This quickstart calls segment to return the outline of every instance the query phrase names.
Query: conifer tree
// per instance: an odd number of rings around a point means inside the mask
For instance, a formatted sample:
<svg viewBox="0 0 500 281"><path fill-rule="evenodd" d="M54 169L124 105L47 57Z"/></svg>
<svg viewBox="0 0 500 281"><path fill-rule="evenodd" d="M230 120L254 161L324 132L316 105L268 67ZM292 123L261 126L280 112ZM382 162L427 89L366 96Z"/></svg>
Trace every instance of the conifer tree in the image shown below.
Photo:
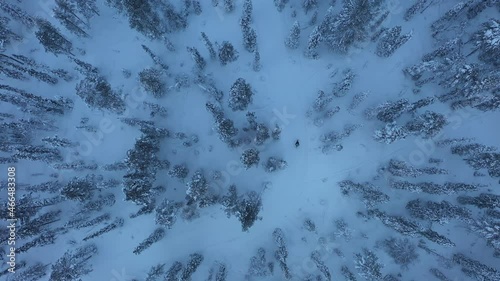
<svg viewBox="0 0 500 281"><path fill-rule="evenodd" d="M286 46L291 49L295 49L298 48L299 44L300 34L300 25L298 21L295 21L290 32L288 37L286 38L285 43Z"/></svg>
<svg viewBox="0 0 500 281"><path fill-rule="evenodd" d="M37 38L44 47L47 52L51 52L55 55L61 54L72 55L73 48L73 44L61 34L59 30L55 27L48 21L44 19L38 18L36 21L39 29L35 33Z"/></svg>

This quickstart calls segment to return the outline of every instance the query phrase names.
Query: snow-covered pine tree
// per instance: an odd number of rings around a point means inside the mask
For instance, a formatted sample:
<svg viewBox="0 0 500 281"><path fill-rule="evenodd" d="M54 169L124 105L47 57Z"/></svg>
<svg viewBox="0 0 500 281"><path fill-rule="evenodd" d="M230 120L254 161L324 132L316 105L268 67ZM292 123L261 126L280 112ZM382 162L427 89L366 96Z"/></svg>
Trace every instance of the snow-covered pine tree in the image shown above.
<svg viewBox="0 0 500 281"><path fill-rule="evenodd" d="M236 215L240 221L242 225L242 231L248 231L259 217L258 215L262 207L262 203L261 198L255 191L251 191L247 193L238 201L238 205Z"/></svg>
<svg viewBox="0 0 500 281"><path fill-rule="evenodd" d="M491 18L488 22L483 23L482 27L475 35L475 46L480 50L479 58L486 63L490 63L497 67L500 66L500 59L497 54L500 53L500 20Z"/></svg>
<svg viewBox="0 0 500 281"><path fill-rule="evenodd" d="M34 18L25 11L23 10L19 7L13 4L8 1L1 1L0 4L0 9L10 16L15 20L21 23L27 27L30 28L34 27L36 23L37 23L35 18Z"/></svg>
<svg viewBox="0 0 500 281"><path fill-rule="evenodd" d="M319 251L316 250L312 252L310 256L312 260L318 269L324 276L327 281L331 281L331 274L329 269L325 264L323 260L321 260L321 255Z"/></svg>
<svg viewBox="0 0 500 281"><path fill-rule="evenodd" d="M298 21L295 21L292 27L288 36L285 40L285 46L286 46L291 49L296 49L299 47L300 33L300 25Z"/></svg>
<svg viewBox="0 0 500 281"><path fill-rule="evenodd" d="M342 53L347 53L348 49L355 43L365 40L370 21L373 19L378 7L382 1L358 0L354 0L350 1L345 1L341 11L339 14L335 15L331 7L320 26L320 30L324 42L333 50Z"/></svg>
<svg viewBox="0 0 500 281"><path fill-rule="evenodd" d="M51 52L55 55L61 54L72 55L73 48L73 44L66 37L61 34L59 30L55 27L48 21L44 19L38 18L36 21L38 29L35 34L40 43L44 46L46 52Z"/></svg>
<svg viewBox="0 0 500 281"><path fill-rule="evenodd" d="M409 21L414 17L416 13L420 11L420 12L425 8L429 6L427 5L426 5L429 0L417 0L416 2L405 11L404 16L405 21Z"/></svg>
<svg viewBox="0 0 500 281"><path fill-rule="evenodd" d="M249 149L248 149L243 152L240 158L241 163L244 165L245 169L248 169L255 165L256 166L257 166L260 160L259 153L259 151L253 148Z"/></svg>
<svg viewBox="0 0 500 281"><path fill-rule="evenodd" d="M161 58L157 55L149 48L145 45L143 44L141 45L145 52L151 57L155 64L162 68L162 69L166 71L168 70L168 66L164 63L162 62Z"/></svg>
<svg viewBox="0 0 500 281"><path fill-rule="evenodd" d="M352 69L348 68L344 70L343 69L342 74L343 76L341 81L334 84L334 86L332 92L334 96L338 97L342 97L346 95L352 87L352 85L353 81L356 76Z"/></svg>
<svg viewBox="0 0 500 281"><path fill-rule="evenodd" d="M445 116L439 113L427 111L425 113L419 116L415 119L409 122L405 125L405 129L409 132L427 139L431 138L435 136L442 130L444 126L448 124Z"/></svg>
<svg viewBox="0 0 500 281"><path fill-rule="evenodd" d="M360 195L363 203L369 208L371 208L378 204L385 203L389 201L390 197L384 193L380 191L380 188L378 188L372 184L367 182L362 184L354 182L350 180L345 180L338 183L341 189L342 194L346 196L350 195L350 193L355 193Z"/></svg>
<svg viewBox="0 0 500 281"><path fill-rule="evenodd" d="M22 37L14 32L10 29L9 24L10 19L6 17L0 17L0 51L4 52L6 49L6 47L15 41L19 41L23 38Z"/></svg>
<svg viewBox="0 0 500 281"><path fill-rule="evenodd" d="M225 40L219 48L218 52L218 56L220 61L223 66L238 59L239 55L237 51L231 43Z"/></svg>
<svg viewBox="0 0 500 281"><path fill-rule="evenodd" d="M159 264L150 268L148 275L145 280L146 281L158 281L165 273L165 264Z"/></svg>
<svg viewBox="0 0 500 281"><path fill-rule="evenodd" d="M29 237L34 236L40 233L51 230L51 224L60 220L60 216L62 212L61 210L51 210L21 225L21 227L17 230L16 235L20 238L25 238Z"/></svg>
<svg viewBox="0 0 500 281"><path fill-rule="evenodd" d="M450 182L446 182L443 184L439 184L432 182L427 182L411 183L407 181L393 181L390 185L391 188L399 189L417 193L422 192L430 194L455 194L461 192L470 191L474 191L479 189L480 185Z"/></svg>
<svg viewBox="0 0 500 281"><path fill-rule="evenodd" d="M87 37L90 35L85 31L88 27L85 21L84 21L77 15L78 13L76 5L72 1L66 0L56 0L56 6L53 10L55 18L64 26L71 32L79 36L83 37Z"/></svg>
<svg viewBox="0 0 500 281"><path fill-rule="evenodd" d="M194 254L190 254L189 259L181 275L181 281L190 281L192 275L198 268L203 261L204 260L204 256L202 254L198 253L192 253Z"/></svg>
<svg viewBox="0 0 500 281"><path fill-rule="evenodd" d="M379 280L383 277L381 271L383 267L383 264L379 262L379 258L375 254L374 252L366 248L362 248L362 253L356 253L354 256L355 267L358 271L358 274L367 280Z"/></svg>
<svg viewBox="0 0 500 281"><path fill-rule="evenodd" d="M463 195L457 197L457 201L459 204L468 205L473 205L477 207L477 208L486 209L490 209L494 210L496 208L500 208L500 195L489 193L482 193L475 197Z"/></svg>
<svg viewBox="0 0 500 281"><path fill-rule="evenodd" d="M203 70L205 68L206 64L206 63L205 59L201 56L197 49L193 47L187 47L187 50L190 54L197 67L199 70Z"/></svg>
<svg viewBox="0 0 500 281"><path fill-rule="evenodd" d="M175 6L172 4L168 2L162 2L161 4L162 8L162 12L167 23L166 26L167 32L173 32L180 31L184 29L188 26L187 18L186 14L181 12L177 12ZM170 50L174 49L171 47L169 47L169 51Z"/></svg>
<svg viewBox="0 0 500 281"><path fill-rule="evenodd" d="M195 14L197 15L201 15L202 11L202 7L200 1L198 0L192 0L193 9Z"/></svg>
<svg viewBox="0 0 500 281"><path fill-rule="evenodd" d="M164 228L160 227L156 229L151 234L136 247L133 252L134 254L138 255L155 243L159 241L164 238L165 234L165 232Z"/></svg>
<svg viewBox="0 0 500 281"><path fill-rule="evenodd" d="M462 272L466 275L477 280L500 280L500 273L496 269L483 264L478 261L466 256L462 253L458 253L453 255L453 261L462 267Z"/></svg>
<svg viewBox="0 0 500 281"><path fill-rule="evenodd" d="M242 78L238 78L232 85L230 90L229 107L234 111L241 111L246 110L249 104L252 103L253 91L249 83L248 83Z"/></svg>
<svg viewBox="0 0 500 281"><path fill-rule="evenodd" d="M193 174L190 181L186 183L187 188L186 193L187 205L196 205L202 208L213 204L217 201L213 194L211 194L210 187L208 182L204 175L204 171L202 169L198 169Z"/></svg>
<svg viewBox="0 0 500 281"><path fill-rule="evenodd" d="M165 31L163 29L164 25L160 18L151 5L150 1L134 0L123 0L122 4L127 15L129 20L130 27L142 33L149 38L156 39L160 38L164 35Z"/></svg>
<svg viewBox="0 0 500 281"><path fill-rule="evenodd" d="M269 264L266 259L266 252L264 248L260 247L257 251L256 255L251 257L248 271L247 275L253 277L263 277L268 276L272 274L269 268Z"/></svg>
<svg viewBox="0 0 500 281"><path fill-rule="evenodd" d="M82 202L88 201L92 198L95 191L97 190L96 183L92 181L92 177L88 177L82 178L74 177L76 178L71 179L61 191L61 195L71 200L76 200Z"/></svg>
<svg viewBox="0 0 500 281"><path fill-rule="evenodd" d="M293 277L292 276L289 268L287 262L288 255L288 251L285 239L285 235L282 229L281 228L277 228L272 232L273 239L275 243L278 248L275 252L274 256L280 265L281 270L282 269L285 279L289 280Z"/></svg>
<svg viewBox="0 0 500 281"><path fill-rule="evenodd" d="M144 88L147 92L152 94L156 98L160 98L164 96L167 90L167 86L165 82L164 72L155 68L149 68L142 70L139 74L139 79Z"/></svg>
<svg viewBox="0 0 500 281"><path fill-rule="evenodd" d="M168 171L169 176L180 179L183 179L187 177L189 173L189 170L186 164L176 164L178 165L174 165L171 170Z"/></svg>
<svg viewBox="0 0 500 281"><path fill-rule="evenodd" d="M396 141L401 139L405 139L409 134L408 130L404 127L396 125L396 122L390 122L392 123L387 123L384 128L375 131L373 136L376 141L381 142L385 142L383 143L389 144Z"/></svg>
<svg viewBox="0 0 500 281"><path fill-rule="evenodd" d="M220 263L215 277L215 281L226 281L227 276L228 272L226 265L222 263Z"/></svg>
<svg viewBox="0 0 500 281"><path fill-rule="evenodd" d="M167 281L176 281L180 280L180 274L183 269L183 265L179 261L175 261L168 270L164 280Z"/></svg>
<svg viewBox="0 0 500 281"><path fill-rule="evenodd" d="M472 222L469 227L470 229L482 237L487 240L487 245L491 247L495 250L494 257L500 257L500 221L486 217L482 217Z"/></svg>
<svg viewBox="0 0 500 281"><path fill-rule="evenodd" d="M214 48L213 45L209 39L205 32L201 32L202 40L203 41L205 46L208 50L210 55L210 57L212 60L216 59L217 56Z"/></svg>
<svg viewBox="0 0 500 281"><path fill-rule="evenodd" d="M258 49L258 47L256 47L254 51L254 59L252 63L252 69L257 72L261 70L262 67L261 62L260 53Z"/></svg>
<svg viewBox="0 0 500 281"><path fill-rule="evenodd" d="M94 16L97 15L99 16L99 10L97 6L97 0L75 0L76 7L79 13L81 14L88 20Z"/></svg>
<svg viewBox="0 0 500 281"><path fill-rule="evenodd" d="M11 281L33 281L40 280L45 276L47 275L47 271L49 264L36 263L19 273L15 274Z"/></svg>
<svg viewBox="0 0 500 281"><path fill-rule="evenodd" d="M377 45L375 53L381 57L387 57L391 56L394 52L404 44L411 38L412 34L410 33L405 34L401 35L402 30L401 26L396 26L391 28L384 33L381 37Z"/></svg>
<svg viewBox="0 0 500 281"><path fill-rule="evenodd" d="M113 222L97 231L83 238L83 241L87 241L87 240L95 238L111 231L121 227L124 225L124 219L122 218L117 217Z"/></svg>
<svg viewBox="0 0 500 281"><path fill-rule="evenodd" d="M76 94L85 101L85 102L89 107L93 107L102 110L108 110L112 112L119 114L125 112L125 103L116 92L111 89L111 86L107 80L103 76L99 75L88 75L77 84L76 89Z"/></svg>
<svg viewBox="0 0 500 281"><path fill-rule="evenodd" d="M319 57L317 50L318 47L323 38L319 26L316 26L313 30L309 36L307 47L304 53L307 58L316 59Z"/></svg>
<svg viewBox="0 0 500 281"><path fill-rule="evenodd" d="M248 26L246 27L242 27L243 41L243 45L246 50L251 53L253 53L257 48L257 35L255 31L252 27Z"/></svg>
<svg viewBox="0 0 500 281"><path fill-rule="evenodd" d="M436 222L442 225L448 223L451 219L462 220L460 221L470 222L472 217L471 211L465 208L456 206L447 201L444 200L440 202L427 201L423 201L420 199L415 199L407 202L406 208L412 217L423 220L428 220L432 222Z"/></svg>
<svg viewBox="0 0 500 281"><path fill-rule="evenodd" d="M86 275L92 271L92 266L88 264L90 259L99 252L97 248L94 244L89 244L78 248L74 251L68 251L51 266L52 271L50 275L50 281L68 281L79 280L82 276Z"/></svg>

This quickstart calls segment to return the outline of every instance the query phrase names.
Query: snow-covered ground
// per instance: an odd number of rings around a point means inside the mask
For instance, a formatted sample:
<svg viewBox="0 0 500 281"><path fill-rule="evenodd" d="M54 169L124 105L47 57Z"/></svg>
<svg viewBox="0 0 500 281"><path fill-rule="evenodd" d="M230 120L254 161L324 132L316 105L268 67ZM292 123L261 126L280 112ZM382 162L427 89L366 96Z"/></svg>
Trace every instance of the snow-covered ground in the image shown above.
<svg viewBox="0 0 500 281"><path fill-rule="evenodd" d="M344 196L338 183L346 179L358 183L370 182L391 198L379 209L391 215L411 218L405 208L407 202L414 199L455 202L458 195L476 196L484 192L498 195L498 177L472 177L473 170L448 148L435 145L441 139L472 137L476 143L499 147L498 111L482 111L472 108L452 110L448 103L437 101L424 109L445 115L451 122L430 140L413 135L389 144L373 140L374 132L384 127L384 122L365 117L364 111L385 102L405 98L410 102L447 92L440 85L429 83L421 87L420 93L414 95L415 83L401 71L420 62L423 56L441 45L431 36L431 25L459 1L425 1L429 7L409 21L403 19L405 11L417 1L383 1L384 10L389 12L381 26L390 27L401 25L403 34L411 32L412 38L387 58L375 55L376 44L368 39L353 45L346 54L333 53L324 43L318 47L319 59L309 59L303 54L314 26L308 24L313 12L303 13L302 1L290 0L280 13L273 1L253 0L252 25L256 32L262 67L260 71L253 71L254 54L244 50L240 25L243 1L235 0L235 11L224 12L223 1L215 8L210 1L200 1L203 10L200 15L188 14L188 28L166 35L176 50L170 52L161 40L153 40L129 27L128 17L98 0L99 15L89 19L88 38L73 36L51 14L54 1L41 1L37 6L28 1L4 1L21 7L29 13L46 18L73 42L75 57L96 67L126 103L126 113L117 114L89 107L75 92L75 87L84 76L75 70L75 64L66 56L45 52L34 33L15 23L12 31L21 33L24 39L7 47L4 55L22 54L50 67L66 69L76 78L51 85L32 78L25 82L2 74L0 82L46 98L67 97L75 102L71 112L55 119L56 131L33 131L33 144L42 144L41 138L57 135L77 143L74 148L59 148L65 161L78 160L99 165L97 170L84 169L80 171L56 169L50 162L23 160L2 164L2 174L10 166L17 167L18 201L24 192L22 184L33 185L56 179L64 185L74 177L84 177L88 174L102 175L106 179L123 180L124 171L104 171L104 165L123 161L141 135L139 129L121 122L123 117L154 121L156 127L169 129L171 136L161 140L158 159L170 161L170 166L185 163L191 173L182 181L170 177L165 169L156 171L155 182L166 190L154 196L158 205L165 198L182 202L186 194L186 184L197 169L203 169L214 193L224 195L231 184L236 185L239 193L255 191L262 197L261 217L245 232L235 215L228 219L220 203L199 210L199 217L188 221L179 216L171 228L165 227L165 237L137 256L133 250L156 229L155 212L130 218L141 207L126 199L121 185L96 191L95 195L113 193L117 199L115 203L91 214L92 218L107 212L112 217L108 222L81 229L66 228L53 244L33 248L16 256L17 262L53 264L67 251L89 243L95 243L99 252L87 261L93 270L80 279L111 281L145 280L151 267L158 264L166 264L164 273L157 280L164 280L168 268L176 261L186 264L190 254L199 252L204 258L191 280L208 280L209 271L217 264L227 265L227 280L281 280L285 278L274 253L277 249L272 233L278 227L285 233L291 280L305 280L309 274L324 276L311 258L312 251L318 251L334 280L342 280L341 267L345 265L356 275L357 280L365 280L356 269L354 255L367 248L375 252L381 264L383 276L391 274L399 280L438 280L428 269L439 268L451 280L475 280L455 263L449 267L435 255L417 247L418 259L403 270L380 246L380 241L399 234L376 219L365 219L358 214L367 210L357 195ZM210 75L218 89L225 93L222 101L225 117L231 119L242 135L247 111L254 111L258 121L271 129L277 124L282 130L280 140L267 140L262 146L251 143L232 148L220 140L214 128L214 118L206 108L206 102L216 103L195 79L195 64L185 47L195 47L208 63L202 73ZM379 169L393 159L402 160L418 168L429 166L429 158L444 160L438 167L448 170L448 174L424 175L418 181L475 183L485 185L482 190L454 195L417 194L389 188L392 180L403 180ZM438 254L450 259L453 254L461 253L500 271L499 261L484 239L467 229L468 223L456 221L443 225L422 220L421 224L447 237L457 245L447 248L426 240L427 245ZM344 69L351 69L356 76L346 96L334 98L328 108L339 106L340 111L320 125L314 122L316 112L310 113L319 90L329 93L342 78ZM139 72L155 64L142 47L143 43L169 67L166 82L170 89L162 98L155 98L145 92L139 80ZM237 78L244 78L251 86L254 93L252 102L245 111L232 111L227 105L231 87ZM240 53L238 59L224 66L211 58L201 39L201 32L205 32L215 46L230 41ZM251 256L255 256L259 247L266 249L267 261L275 263L273 275L248 277ZM50 225L54 229L65 224L75 213L81 211L83 204L65 198L62 202L39 211L38 216L49 210L63 209L60 220ZM342 150L322 151L322 137L332 131L342 132L347 124L359 127L341 141ZM499 18L497 6L488 8L467 23L473 32L490 18ZM250 147L260 150L260 164L246 170L240 160L241 153ZM301 24L300 48L290 49L283 44L295 20ZM124 218L123 226L88 241L81 240L111 222L115 218ZM282 158L288 163L285 169L271 173L264 172L264 162L270 157ZM324 18L332 2L336 13L341 11L342 1L319 1L317 26ZM33 117L8 103L1 102L1 113L15 113L15 120L1 120L7 122ZM166 107L167 116L150 117L144 101ZM199 141L189 146L172 136L178 132L198 136ZM341 237L335 224L340 218L347 222L352 238ZM77 128L84 116L99 129L96 134ZM185 73L191 82L189 86L174 89L174 77ZM353 110L348 110L354 94L368 92L366 99ZM14 280L25 268L0 276L0 280ZM304 225L306 218L314 222L315 231L307 231ZM212 180L209 176L214 171L221 171L223 179ZM34 197L47 198L58 194L33 192ZM34 237L17 239L17 245L23 245ZM41 280L50 280L50 265ZM422 236L408 237L416 246ZM180 10L184 1L170 1ZM7 200L7 193L2 186L1 201ZM475 217L484 211L470 207ZM123 70L131 71L130 79L124 76ZM10 157L10 152L2 152L1 157ZM7 269L5 252L2 269ZM410 113L401 118L410 122Z"/></svg>

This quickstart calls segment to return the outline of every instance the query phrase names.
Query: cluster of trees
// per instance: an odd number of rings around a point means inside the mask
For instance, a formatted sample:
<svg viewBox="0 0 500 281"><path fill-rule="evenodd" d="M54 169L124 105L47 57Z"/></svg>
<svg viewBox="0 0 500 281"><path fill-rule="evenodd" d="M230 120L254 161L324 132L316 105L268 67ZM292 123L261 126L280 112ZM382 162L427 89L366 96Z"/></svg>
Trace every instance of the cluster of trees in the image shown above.
<svg viewBox="0 0 500 281"><path fill-rule="evenodd" d="M241 222L243 231L248 231L250 227L254 224L256 220L260 219L259 214L262 207L262 203L260 195L255 192L256 191L251 191L243 195L239 195L237 189L236 185L231 185L228 190L227 194L220 198L220 202L228 218L233 215L237 217Z"/></svg>
<svg viewBox="0 0 500 281"><path fill-rule="evenodd" d="M53 8L54 17L67 29L72 33L78 36L83 37L89 37L88 32L90 28L89 23L89 19L95 15L99 15L99 9L98 11L96 0L87 1L77 0L57 0L55 8Z"/></svg>
<svg viewBox="0 0 500 281"><path fill-rule="evenodd" d="M451 107L455 109L466 107L472 107L484 111L496 110L500 104L495 81L500 78L497 68L499 64L498 59L493 54L499 51L498 42L500 35L499 20L491 19L481 24L477 30L470 35L466 35L463 31L463 23L476 16L487 8L495 5L493 1L464 1L457 4L440 18L433 23L431 28L439 46L436 50L423 56L422 62L405 68L404 72L415 81L416 87L422 87L425 83L435 82L443 87L446 92L438 96L439 100L443 102L449 102ZM426 1L419 1L416 10L423 8ZM476 58L481 62L477 62Z"/></svg>
<svg viewBox="0 0 500 281"><path fill-rule="evenodd" d="M144 206L155 204L154 196L156 192L153 186L156 174L159 169L168 169L170 165L167 160L160 160L158 156L160 149L160 140L168 136L169 132L165 129L156 128L150 123L136 120L132 123L139 125L144 135L137 139L133 149L129 150L125 162L127 166L127 173L124 177L123 184L124 186L123 191L126 197L125 199Z"/></svg>
<svg viewBox="0 0 500 281"><path fill-rule="evenodd" d="M369 119L375 118L386 123L383 128L375 131L374 136L375 140L389 144L400 139L404 139L410 135L420 136L425 139L429 139L437 136L440 132L448 123L447 118L442 114L428 110L421 114L417 115L417 110L435 103L434 97L420 99L412 103L406 99L402 99L395 101L387 101L374 108L365 109L365 117ZM395 122L405 114L409 114L414 117L405 124L401 126Z"/></svg>
<svg viewBox="0 0 500 281"><path fill-rule="evenodd" d="M427 253L437 257L450 267L455 263L461 266L463 273L474 279L481 280L495 280L498 274L496 270L461 253L457 253L448 259L437 251L429 248L422 239L425 239L444 247L456 247L455 241L431 228L434 223L441 225L448 224L453 224L457 227L464 227L485 240L487 245L493 249L493 256L498 257L500 252L500 226L498 222L500 214L497 210L500 206L500 196L486 192L485 185L456 182L446 182L442 183L429 181L437 176L451 173L451 170L434 166L442 163L439 158L428 162L433 166L416 167L402 160L392 159L378 171L390 175L383 179L376 177L373 181L380 181L397 190L394 194L397 198L410 198L404 206L405 214L391 215L387 208L377 205L392 200L372 183L356 183L350 180L344 180L339 183L342 194L348 196L354 193L359 195L367 210L366 212L360 211L356 214L366 221L375 219L399 234L378 241L375 248L382 250L391 257L394 263L400 265L402 270L406 270L420 259L417 248L424 249ZM379 262L375 251L365 248L361 253L355 254L355 266L361 276L368 280L394 280L382 274L383 265ZM451 153L460 155L464 158L482 154L495 153L496 148L474 143L466 139L445 139L437 143L437 147L451 147ZM344 237L348 243L350 235L349 229L342 220L336 221L337 228L336 237ZM450 280L440 268L430 268L429 272L440 280ZM430 200L428 196L418 195L422 193L429 194L435 196L446 195L446 200ZM353 280L351 273L347 267L342 267L342 274L349 280ZM402 197L404 192L409 192L418 194L412 196L408 194ZM486 163L482 168L495 166ZM470 208L472 206L483 211L479 212ZM393 115L379 115L387 117L393 118ZM420 239L417 246L414 239Z"/></svg>

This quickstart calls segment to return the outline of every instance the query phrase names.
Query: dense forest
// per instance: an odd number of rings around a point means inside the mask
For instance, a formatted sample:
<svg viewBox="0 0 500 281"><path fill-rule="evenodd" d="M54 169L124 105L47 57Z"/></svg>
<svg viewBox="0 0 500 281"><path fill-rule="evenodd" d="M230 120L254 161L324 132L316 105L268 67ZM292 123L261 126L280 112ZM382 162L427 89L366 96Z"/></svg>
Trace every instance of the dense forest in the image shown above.
<svg viewBox="0 0 500 281"><path fill-rule="evenodd" d="M156 281L296 280L305 281L500 280L500 131L497 123L500 118L500 0L193 0L0 0L0 219L0 280L17 281L51 280Z"/></svg>

